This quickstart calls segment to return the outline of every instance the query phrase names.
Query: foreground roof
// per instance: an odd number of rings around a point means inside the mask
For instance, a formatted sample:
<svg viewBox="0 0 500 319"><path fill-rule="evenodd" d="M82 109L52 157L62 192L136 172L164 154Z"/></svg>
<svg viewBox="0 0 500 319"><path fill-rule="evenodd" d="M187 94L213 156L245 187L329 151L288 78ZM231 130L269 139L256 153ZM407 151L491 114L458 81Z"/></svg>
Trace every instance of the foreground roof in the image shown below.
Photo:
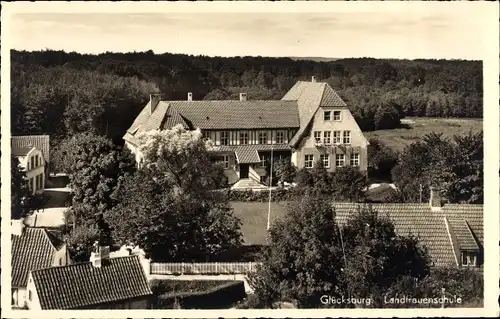
<svg viewBox="0 0 500 319"><path fill-rule="evenodd" d="M444 205L440 211L432 211L428 204L393 203L389 204L372 204L372 209L378 213L379 217L385 217L393 222L397 234L402 236L413 235L418 237L422 244L426 246L435 266L456 266L460 261L460 256L456 256L454 246L456 245L465 250L479 250L483 243L483 205L462 205L456 204ZM352 203L334 203L337 219L340 225L345 225L348 219L362 204Z"/></svg>
<svg viewBox="0 0 500 319"><path fill-rule="evenodd" d="M119 257L107 259L106 263L100 268L94 267L91 262L79 263L61 267L54 267L33 271L32 275L42 309L74 309L90 307L95 305L114 302L153 295L138 256Z"/></svg>
<svg viewBox="0 0 500 319"><path fill-rule="evenodd" d="M12 235L12 259L11 264L12 268L11 283L13 287L26 287L28 278L29 271L49 267L53 264L54 254L64 243L55 234L43 228L36 228L26 227L21 236L16 235Z"/></svg>
<svg viewBox="0 0 500 319"><path fill-rule="evenodd" d="M12 136L11 139L12 155L17 156L21 156L25 155L34 147L35 147L41 150L44 158L46 162L50 162L50 139L49 135L29 135L27 136ZM26 153L26 148L28 150Z"/></svg>

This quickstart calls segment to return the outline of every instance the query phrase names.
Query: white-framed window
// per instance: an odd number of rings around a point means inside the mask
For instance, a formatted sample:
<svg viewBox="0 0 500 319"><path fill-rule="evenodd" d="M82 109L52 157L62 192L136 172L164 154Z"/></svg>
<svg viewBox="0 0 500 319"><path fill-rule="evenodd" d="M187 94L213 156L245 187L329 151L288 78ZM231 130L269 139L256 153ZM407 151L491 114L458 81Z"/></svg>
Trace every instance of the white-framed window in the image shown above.
<svg viewBox="0 0 500 319"><path fill-rule="evenodd" d="M462 251L462 266L466 266L473 267L477 266L477 254L473 252Z"/></svg>
<svg viewBox="0 0 500 319"><path fill-rule="evenodd" d="M260 154L260 166L263 168L265 168L267 163L267 155L266 157L263 153L261 156Z"/></svg>
<svg viewBox="0 0 500 319"><path fill-rule="evenodd" d="M345 164L345 154L336 154L335 157L335 163L336 167L343 167Z"/></svg>
<svg viewBox="0 0 500 319"><path fill-rule="evenodd" d="M210 139L210 131L202 131L202 133L203 139L207 140Z"/></svg>
<svg viewBox="0 0 500 319"><path fill-rule="evenodd" d="M324 131L323 134L323 142L328 145L331 144L331 132L329 131Z"/></svg>
<svg viewBox="0 0 500 319"><path fill-rule="evenodd" d="M322 163L325 168L329 168L330 166L330 156L327 154L323 154L319 156L321 157L320 158Z"/></svg>
<svg viewBox="0 0 500 319"><path fill-rule="evenodd" d="M259 144L267 144L268 142L267 136L267 132L265 131L260 131L259 134L259 138L258 140Z"/></svg>
<svg viewBox="0 0 500 319"><path fill-rule="evenodd" d="M282 131L277 131L276 134L276 143L279 144L285 143L284 132Z"/></svg>
<svg viewBox="0 0 500 319"><path fill-rule="evenodd" d="M30 290L29 289L28 294L29 301L32 301L32 291Z"/></svg>
<svg viewBox="0 0 500 319"><path fill-rule="evenodd" d="M220 144L223 145L229 145L229 132L227 131L221 131L220 136Z"/></svg>
<svg viewBox="0 0 500 319"><path fill-rule="evenodd" d="M239 133L239 137L240 145L244 145L248 144L248 132L246 131L240 131Z"/></svg>
<svg viewBox="0 0 500 319"><path fill-rule="evenodd" d="M341 144L341 131L333 131L333 143L337 145L340 144Z"/></svg>
<svg viewBox="0 0 500 319"><path fill-rule="evenodd" d="M324 121L330 121L331 119L331 111L324 111Z"/></svg>
<svg viewBox="0 0 500 319"><path fill-rule="evenodd" d="M59 258L59 264L61 267L62 263L62 258Z"/></svg>
<svg viewBox="0 0 500 319"><path fill-rule="evenodd" d="M38 154L36 155L35 156L35 167L38 167L39 165L39 158Z"/></svg>
<svg viewBox="0 0 500 319"><path fill-rule="evenodd" d="M32 169L35 168L34 163L34 158L35 160L34 156L32 156L30 157L31 167Z"/></svg>
<svg viewBox="0 0 500 319"><path fill-rule="evenodd" d="M341 121L341 111L333 111L333 120L336 121Z"/></svg>
<svg viewBox="0 0 500 319"><path fill-rule="evenodd" d="M360 160L360 154L358 153L352 153L350 156L350 166L354 166L355 167L359 166Z"/></svg>
<svg viewBox="0 0 500 319"><path fill-rule="evenodd" d="M229 155L222 155L222 161L223 167L224 169L228 169L229 167Z"/></svg>
<svg viewBox="0 0 500 319"><path fill-rule="evenodd" d="M308 154L306 155L305 156L304 167L307 168L313 168L314 160L314 155Z"/></svg>
<svg viewBox="0 0 500 319"><path fill-rule="evenodd" d="M321 142L321 138L322 132L320 131L315 131L314 134L314 138L316 143L320 143Z"/></svg>
<svg viewBox="0 0 500 319"><path fill-rule="evenodd" d="M351 142L351 132L349 131L344 131L343 134L343 144L350 144Z"/></svg>

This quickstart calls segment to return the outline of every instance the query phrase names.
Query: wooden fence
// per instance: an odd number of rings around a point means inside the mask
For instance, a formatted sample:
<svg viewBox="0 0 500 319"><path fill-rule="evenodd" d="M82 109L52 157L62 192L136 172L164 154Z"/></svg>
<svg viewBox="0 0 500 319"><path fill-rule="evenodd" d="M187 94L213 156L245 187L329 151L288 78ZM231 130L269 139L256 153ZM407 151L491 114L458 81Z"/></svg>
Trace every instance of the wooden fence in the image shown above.
<svg viewBox="0 0 500 319"><path fill-rule="evenodd" d="M226 263L212 262L206 263L151 263L150 268L151 274L172 275L213 275L232 274L230 275L239 274L247 274L256 271L257 267L262 263L252 262L228 262Z"/></svg>

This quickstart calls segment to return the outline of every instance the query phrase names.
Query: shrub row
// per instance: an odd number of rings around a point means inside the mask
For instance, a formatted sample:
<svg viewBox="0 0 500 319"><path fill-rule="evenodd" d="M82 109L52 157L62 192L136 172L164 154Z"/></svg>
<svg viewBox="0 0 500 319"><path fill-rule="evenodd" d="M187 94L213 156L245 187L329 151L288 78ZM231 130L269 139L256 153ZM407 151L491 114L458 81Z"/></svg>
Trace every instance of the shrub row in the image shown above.
<svg viewBox="0 0 500 319"><path fill-rule="evenodd" d="M213 281L209 283L206 281L182 281L183 285L179 284L180 281L158 280L152 283L152 289L155 294L154 309L174 309L176 306L182 309L220 309L227 308L239 301L244 299L246 295L243 281ZM158 292L169 287L183 289L178 292L173 292L173 288L168 292L160 293ZM194 291L185 291L190 284Z"/></svg>
<svg viewBox="0 0 500 319"><path fill-rule="evenodd" d="M269 202L269 191L263 191L241 190L228 190L227 193L229 201L252 202ZM271 201L275 202L286 201L291 199L296 196L296 191L293 189L277 188L271 191Z"/></svg>

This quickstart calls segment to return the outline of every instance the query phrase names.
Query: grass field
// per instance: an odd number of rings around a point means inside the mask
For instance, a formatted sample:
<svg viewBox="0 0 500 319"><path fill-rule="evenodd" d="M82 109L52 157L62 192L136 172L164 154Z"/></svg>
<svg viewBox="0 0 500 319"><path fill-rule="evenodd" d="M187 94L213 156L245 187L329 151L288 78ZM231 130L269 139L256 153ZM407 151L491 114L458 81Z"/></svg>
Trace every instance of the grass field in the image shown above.
<svg viewBox="0 0 500 319"><path fill-rule="evenodd" d="M252 245L261 245L266 244L267 230L267 225L268 203L258 202L230 202L234 210L234 215L242 220L242 226L241 226L245 244ZM271 203L271 213L270 217L271 223L285 215L285 203Z"/></svg>
<svg viewBox="0 0 500 319"><path fill-rule="evenodd" d="M416 118L406 118L402 120L402 124L408 127L388 130L381 130L370 132L364 132L366 138L378 138L388 146L395 150L400 151L406 146L416 141L426 134L432 132L441 133L445 136L451 137L471 131L476 132L483 130L483 119L460 119L438 118Z"/></svg>

